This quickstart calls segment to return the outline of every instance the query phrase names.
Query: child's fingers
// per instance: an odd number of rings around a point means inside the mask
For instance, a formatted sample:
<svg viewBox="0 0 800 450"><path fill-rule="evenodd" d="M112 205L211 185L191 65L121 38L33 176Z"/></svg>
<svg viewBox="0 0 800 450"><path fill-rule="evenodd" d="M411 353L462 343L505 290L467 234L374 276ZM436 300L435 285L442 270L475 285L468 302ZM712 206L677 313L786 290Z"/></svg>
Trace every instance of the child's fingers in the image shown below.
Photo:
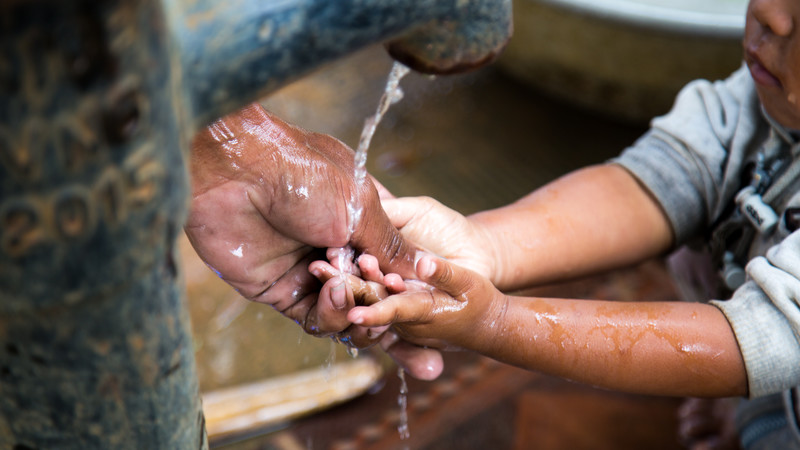
<svg viewBox="0 0 800 450"><path fill-rule="evenodd" d="M368 281L383 283L383 274L380 269L378 260L375 256L367 254L361 254L357 261L361 274L362 278Z"/></svg>
<svg viewBox="0 0 800 450"><path fill-rule="evenodd" d="M352 290L348 284L340 278L334 277L325 282L319 293L313 314L309 314L305 326L306 330L315 335L322 335L332 333L339 332L347 328L350 324L346 312L354 306L355 302Z"/></svg>
<svg viewBox="0 0 800 450"><path fill-rule="evenodd" d="M396 294L404 292L407 290L406 284L402 277L398 274L390 273L385 276L383 283L386 288L391 295Z"/></svg>
<svg viewBox="0 0 800 450"><path fill-rule="evenodd" d="M405 371L417 379L424 380L434 380L442 373L444 364L441 353L435 349L420 347L399 339L393 332L387 332L381 340L380 345Z"/></svg>
<svg viewBox="0 0 800 450"><path fill-rule="evenodd" d="M388 297L381 301L366 307L355 307L348 312L347 318L350 322L367 327L376 327L398 323L422 321L427 318L433 301L431 291L417 291L417 292L395 295Z"/></svg>
<svg viewBox="0 0 800 450"><path fill-rule="evenodd" d="M317 260L310 263L308 267L309 272L317 278L324 283L332 278L336 277L340 277L340 271L334 267L330 263L321 260Z"/></svg>
<svg viewBox="0 0 800 450"><path fill-rule="evenodd" d="M367 336L371 339L375 340L380 338L390 328L390 325L383 325L383 326L367 328Z"/></svg>
<svg viewBox="0 0 800 450"><path fill-rule="evenodd" d="M356 276L348 274L344 275L329 263L325 261L318 260L309 264L308 270L321 281L325 283L334 278L343 279L349 284L355 298L359 304L373 304L388 296L386 288L381 285L373 283L371 284Z"/></svg>
<svg viewBox="0 0 800 450"><path fill-rule="evenodd" d="M391 295L403 292L407 290L404 280L399 274L391 273L385 275L381 272L377 258L368 254L363 254L359 257L358 262L362 278L366 280L383 284Z"/></svg>
<svg viewBox="0 0 800 450"><path fill-rule="evenodd" d="M389 199L396 197L387 189L376 179L370 174L370 178L378 193L380 199Z"/></svg>
<svg viewBox="0 0 800 450"><path fill-rule="evenodd" d="M416 270L420 280L447 293L453 297L457 297L467 292L473 286L476 274L466 269L426 253L417 261Z"/></svg>

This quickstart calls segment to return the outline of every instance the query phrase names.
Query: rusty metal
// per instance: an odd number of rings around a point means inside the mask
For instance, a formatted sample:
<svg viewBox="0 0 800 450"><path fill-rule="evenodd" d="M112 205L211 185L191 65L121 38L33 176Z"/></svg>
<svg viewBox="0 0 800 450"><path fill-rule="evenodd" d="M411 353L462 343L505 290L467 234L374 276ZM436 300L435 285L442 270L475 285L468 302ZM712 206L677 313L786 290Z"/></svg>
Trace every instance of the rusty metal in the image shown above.
<svg viewBox="0 0 800 450"><path fill-rule="evenodd" d="M458 0L436 1L388 0L233 0L112 0L102 1L12 0L0 3L0 448L207 448L183 284L174 246L185 218L188 195L186 144L197 127L267 93L331 60L370 44L396 38L431 43L422 47L398 44L427 67L465 68L489 59L509 36L483 34L488 22L511 15L509 0ZM459 24L446 36L430 33L432 23ZM444 49L452 52L427 54L424 49ZM486 15L490 6L507 13ZM494 28L509 30L509 24L496 23ZM476 29L468 27L477 11Z"/></svg>

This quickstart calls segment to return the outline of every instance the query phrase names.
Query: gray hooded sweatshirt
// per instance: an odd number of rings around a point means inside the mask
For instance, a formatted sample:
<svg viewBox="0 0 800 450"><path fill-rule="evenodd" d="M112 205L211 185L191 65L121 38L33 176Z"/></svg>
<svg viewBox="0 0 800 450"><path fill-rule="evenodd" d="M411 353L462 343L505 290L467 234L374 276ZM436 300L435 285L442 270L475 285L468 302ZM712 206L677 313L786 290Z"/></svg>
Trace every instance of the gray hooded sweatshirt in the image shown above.
<svg viewBox="0 0 800 450"><path fill-rule="evenodd" d="M764 114L748 69L744 66L724 81L710 82L701 79L688 84L678 96L671 112L652 121L650 130L613 161L629 170L656 197L671 224L677 246L708 237L709 231L734 208L736 195L742 188L742 175L748 162L754 160L760 151L773 160L784 159L784 168L799 158L800 148L792 134ZM746 256L746 279L728 298L707 299L724 313L731 325L741 350L746 367L750 398L776 393L800 385L800 230L793 232L792 222L785 217L787 208L800 208L800 184L791 182L771 204L780 220L770 232L756 233Z"/></svg>

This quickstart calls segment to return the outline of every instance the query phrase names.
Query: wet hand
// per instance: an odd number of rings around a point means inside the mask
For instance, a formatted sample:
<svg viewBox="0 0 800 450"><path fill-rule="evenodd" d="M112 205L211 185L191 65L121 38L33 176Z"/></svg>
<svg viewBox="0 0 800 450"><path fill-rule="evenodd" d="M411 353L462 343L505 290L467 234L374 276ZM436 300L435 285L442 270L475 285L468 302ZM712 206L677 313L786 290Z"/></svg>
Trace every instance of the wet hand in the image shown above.
<svg viewBox="0 0 800 450"><path fill-rule="evenodd" d="M345 313L357 305L367 305L376 303L389 296L406 290L405 283L398 274L382 275L376 257L364 254L358 260L358 265L343 272L333 264L320 260L312 262L308 270L324 284L320 292L319 304L331 304L337 311ZM429 380L437 378L443 370L443 362L441 354L437 350L416 346L401 339L390 329L388 324L374 327L364 327L353 325L341 314L333 314L325 319L331 324L335 323L342 331L336 334L336 340L356 348L367 348L377 343L402 367L412 376L418 379ZM336 261L335 252L328 251L328 260Z"/></svg>
<svg viewBox="0 0 800 450"><path fill-rule="evenodd" d="M353 176L353 152L339 141L329 136L310 132L292 126L271 115L259 105L255 104L214 123L200 132L193 141L191 158L192 202L185 231L197 253L216 273L248 299L268 304L299 323L307 332L319 335L338 331L347 311L333 308L331 302L318 302L320 283L308 271L309 262L324 257L324 248L350 246L380 256L380 264L387 271L412 274L415 249L405 242L383 212L376 186L369 178L357 185ZM360 221L351 236L348 227L347 204L353 198L363 209ZM404 361L425 373L438 359L426 364L427 354L410 352L417 357ZM441 373L441 357L437 365Z"/></svg>
<svg viewBox="0 0 800 450"><path fill-rule="evenodd" d="M404 290L367 306L356 306L346 316L352 323L368 327L377 327L391 325L401 337L416 344L439 348L458 347L471 347L471 343L484 338L484 334L491 331L493 324L499 323L507 307L507 298L493 286L489 280L472 271L430 255L423 255L416 264L419 281L406 279Z"/></svg>
<svg viewBox="0 0 800 450"><path fill-rule="evenodd" d="M447 207L430 197L406 197L404 198L387 198L382 200L382 204L393 225L399 229L405 238L430 252L491 279L494 272L494 257L491 250L491 240L483 228L458 212Z"/></svg>
<svg viewBox="0 0 800 450"><path fill-rule="evenodd" d="M352 152L341 142L329 136L306 131L292 126L271 115L258 105L252 105L238 113L215 122L198 134L192 145L192 165L193 199L186 231L197 252L223 279L235 287L245 298L270 304L298 320L304 320L302 307L292 312L308 295L315 294L320 287L306 269L313 248L341 247L349 243L360 250L383 256L381 263L389 270L412 271L414 252L391 225L380 207L378 193L369 179L357 186L353 178ZM365 210L353 235L349 236L347 204L353 198Z"/></svg>

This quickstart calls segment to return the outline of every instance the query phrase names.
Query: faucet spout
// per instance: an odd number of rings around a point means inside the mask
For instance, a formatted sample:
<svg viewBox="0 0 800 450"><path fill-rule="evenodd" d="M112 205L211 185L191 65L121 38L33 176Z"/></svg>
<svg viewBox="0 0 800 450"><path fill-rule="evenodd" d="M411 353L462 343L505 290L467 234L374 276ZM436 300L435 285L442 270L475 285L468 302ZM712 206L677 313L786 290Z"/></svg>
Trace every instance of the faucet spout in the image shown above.
<svg viewBox="0 0 800 450"><path fill-rule="evenodd" d="M389 49L392 55L416 70L428 73L451 73L475 67L492 60L509 38L511 30L511 0L240 0L221 2L210 0L167 0L165 6L173 39L179 50L185 108L189 116L189 132L255 99L259 98L327 63L373 43L390 42Z"/></svg>
<svg viewBox="0 0 800 450"><path fill-rule="evenodd" d="M448 74L464 72L483 66L493 61L503 50L511 37L513 30L511 0L458 0L452 14L434 21L407 35L391 41L385 46L393 58L422 73L437 74Z"/></svg>

